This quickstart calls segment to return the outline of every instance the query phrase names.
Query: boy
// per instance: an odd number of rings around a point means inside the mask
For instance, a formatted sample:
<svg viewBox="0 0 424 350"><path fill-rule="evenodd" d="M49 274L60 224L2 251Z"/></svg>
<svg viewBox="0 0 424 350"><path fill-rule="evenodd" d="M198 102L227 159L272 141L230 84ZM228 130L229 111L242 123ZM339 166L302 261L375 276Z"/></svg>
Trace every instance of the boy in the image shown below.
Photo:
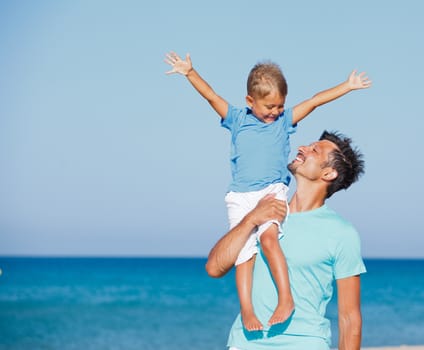
<svg viewBox="0 0 424 350"><path fill-rule="evenodd" d="M270 62L257 64L252 69L248 77L246 102L249 108L237 109L220 97L194 69L188 53L183 61L175 52L167 53L165 62L173 67L167 74L179 73L186 76L195 89L205 98L221 118L222 126L230 130L232 135L231 159L232 173L232 182L226 197L230 227L234 227L257 203L265 194L274 193L278 199L286 200L290 176L287 169L288 157L290 150L289 135L295 131L297 123L311 113L315 108L340 97L353 90L371 87L371 81L362 73L358 75L353 71L345 82L319 93L290 109L284 109L287 92L287 83L278 65ZM268 322L269 326L283 322L288 319L294 310L294 305L290 287L286 261L278 242L281 232L281 223L275 221L259 226L240 253L236 263L236 282L240 301L242 322L247 331L263 330L263 326L255 315L251 301L252 273L255 254L257 253L257 241L259 240L278 291L278 304Z"/></svg>

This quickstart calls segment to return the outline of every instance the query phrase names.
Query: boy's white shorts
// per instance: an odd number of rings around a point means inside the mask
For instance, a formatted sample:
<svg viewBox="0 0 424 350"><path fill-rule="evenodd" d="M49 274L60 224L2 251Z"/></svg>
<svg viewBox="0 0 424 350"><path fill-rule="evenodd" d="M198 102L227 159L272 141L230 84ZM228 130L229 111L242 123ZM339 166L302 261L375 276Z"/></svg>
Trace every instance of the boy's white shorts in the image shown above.
<svg viewBox="0 0 424 350"><path fill-rule="evenodd" d="M287 201L287 197L288 187L282 183L275 183L277 184L272 184L262 190L249 192L230 192L225 196L225 200L227 207L230 229L237 225L242 220L246 214L250 212L265 195L272 193L276 194L276 198L278 199ZM262 233L273 223L279 227L280 237L282 233L281 223L276 220L272 220L265 223L260 226L254 231L253 231L248 240L240 252L235 264L238 265L249 260L254 255L258 252L257 244Z"/></svg>

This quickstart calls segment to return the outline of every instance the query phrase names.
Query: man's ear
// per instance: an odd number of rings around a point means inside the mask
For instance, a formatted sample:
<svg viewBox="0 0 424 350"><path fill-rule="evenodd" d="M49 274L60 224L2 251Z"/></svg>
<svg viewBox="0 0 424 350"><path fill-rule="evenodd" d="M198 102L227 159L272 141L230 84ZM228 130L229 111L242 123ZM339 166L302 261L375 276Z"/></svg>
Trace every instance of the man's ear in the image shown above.
<svg viewBox="0 0 424 350"><path fill-rule="evenodd" d="M322 178L326 181L332 181L337 178L338 174L338 173L334 168L328 167L324 169L324 172Z"/></svg>
<svg viewBox="0 0 424 350"><path fill-rule="evenodd" d="M253 97L252 97L249 95L247 95L245 99L246 99L246 102L249 107L252 108L253 103L254 101Z"/></svg>

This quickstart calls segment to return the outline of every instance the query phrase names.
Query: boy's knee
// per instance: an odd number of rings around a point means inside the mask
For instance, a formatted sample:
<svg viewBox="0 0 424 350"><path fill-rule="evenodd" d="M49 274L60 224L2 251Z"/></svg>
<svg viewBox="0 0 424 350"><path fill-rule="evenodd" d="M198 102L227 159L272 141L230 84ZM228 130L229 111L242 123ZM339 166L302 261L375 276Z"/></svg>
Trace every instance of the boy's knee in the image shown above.
<svg viewBox="0 0 424 350"><path fill-rule="evenodd" d="M264 231L260 237L260 243L263 249L266 250L271 248L278 244L278 240L279 230L276 224L272 224L266 231Z"/></svg>

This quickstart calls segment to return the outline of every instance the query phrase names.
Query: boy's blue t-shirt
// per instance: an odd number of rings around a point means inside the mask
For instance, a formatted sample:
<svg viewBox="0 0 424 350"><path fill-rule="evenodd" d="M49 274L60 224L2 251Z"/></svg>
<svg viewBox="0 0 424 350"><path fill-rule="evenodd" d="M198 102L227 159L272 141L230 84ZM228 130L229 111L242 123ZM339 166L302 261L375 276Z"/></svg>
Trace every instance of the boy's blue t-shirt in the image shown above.
<svg viewBox="0 0 424 350"><path fill-rule="evenodd" d="M229 187L229 191L240 192L247 192L260 190L271 184L281 182L288 185L290 181L290 175L287 167L290 150L289 136L296 131L296 126L293 126L292 113L292 109L287 109L272 123L268 124L261 121L254 116L249 108L239 109L229 105L226 117L222 120L221 125L231 131L231 161L232 181Z"/></svg>
<svg viewBox="0 0 424 350"><path fill-rule="evenodd" d="M333 294L333 284L335 280L358 275L366 271L361 254L359 235L353 226L325 205L317 209L309 211L290 214L284 225L284 235L279 241L287 261L291 289L295 306L295 310L291 318L284 323L271 327L266 327L263 332L248 332L243 329L240 315L236 318L230 333L228 345L245 350L264 350L272 348L278 348L287 341L284 335L319 337L330 343L331 335L329 320L325 317L326 307ZM267 263L262 251L256 258L253 276L252 295L252 301L255 313L265 327L278 303L278 294Z"/></svg>

